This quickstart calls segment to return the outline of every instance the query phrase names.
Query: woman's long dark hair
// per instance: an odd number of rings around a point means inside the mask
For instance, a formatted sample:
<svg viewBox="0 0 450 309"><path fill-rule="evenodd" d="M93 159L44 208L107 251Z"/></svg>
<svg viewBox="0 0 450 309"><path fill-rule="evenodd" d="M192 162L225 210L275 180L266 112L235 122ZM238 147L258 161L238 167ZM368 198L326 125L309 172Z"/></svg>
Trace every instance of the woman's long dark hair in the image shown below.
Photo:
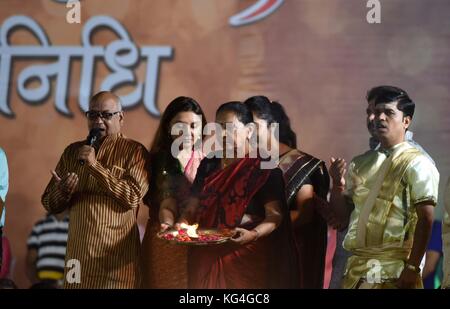
<svg viewBox="0 0 450 309"><path fill-rule="evenodd" d="M166 151L170 152L172 141L170 123L177 114L181 112L192 112L202 117L202 132L206 122L206 118L199 104L192 98L188 97L180 96L171 101L163 113L155 136L154 140L150 149L150 154L154 154L162 151Z"/></svg>
<svg viewBox="0 0 450 309"><path fill-rule="evenodd" d="M267 121L269 127L271 123L279 123L279 142L283 143L292 148L297 148L297 138L295 133L292 129L290 124L290 120L285 111L283 107L280 103L275 101L271 102L267 97L263 96L254 96L247 99L245 103L254 114L259 118Z"/></svg>

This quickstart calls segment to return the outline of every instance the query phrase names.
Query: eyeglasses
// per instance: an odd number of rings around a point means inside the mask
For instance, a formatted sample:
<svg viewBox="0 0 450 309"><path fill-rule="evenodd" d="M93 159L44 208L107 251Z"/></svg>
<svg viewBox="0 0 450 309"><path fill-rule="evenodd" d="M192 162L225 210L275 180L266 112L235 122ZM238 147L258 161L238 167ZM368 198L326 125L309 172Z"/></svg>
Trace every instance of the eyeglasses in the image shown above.
<svg viewBox="0 0 450 309"><path fill-rule="evenodd" d="M121 111L112 112L108 112L102 111L104 112L98 111L88 111L84 114L86 114L86 117L90 120L94 120L98 118L96 117L99 117L104 120L111 120L113 116L121 112Z"/></svg>

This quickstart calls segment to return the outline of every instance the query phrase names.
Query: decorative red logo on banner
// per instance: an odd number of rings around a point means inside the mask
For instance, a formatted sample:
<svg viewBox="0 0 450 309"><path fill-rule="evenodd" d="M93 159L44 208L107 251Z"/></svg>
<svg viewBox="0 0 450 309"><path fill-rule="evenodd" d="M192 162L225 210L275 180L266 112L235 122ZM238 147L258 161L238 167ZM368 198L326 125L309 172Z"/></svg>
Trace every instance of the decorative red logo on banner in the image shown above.
<svg viewBox="0 0 450 309"><path fill-rule="evenodd" d="M229 20L229 24L236 27L246 25L260 20L268 16L278 9L285 0L260 0L254 4L243 11L233 16Z"/></svg>

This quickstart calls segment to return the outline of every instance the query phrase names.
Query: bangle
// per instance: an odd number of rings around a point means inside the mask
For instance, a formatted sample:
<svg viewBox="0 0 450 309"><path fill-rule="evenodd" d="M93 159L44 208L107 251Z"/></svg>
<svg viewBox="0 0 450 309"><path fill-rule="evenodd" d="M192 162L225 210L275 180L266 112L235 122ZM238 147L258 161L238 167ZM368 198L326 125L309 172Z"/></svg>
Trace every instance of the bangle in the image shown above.
<svg viewBox="0 0 450 309"><path fill-rule="evenodd" d="M256 234L256 238L253 240L255 241L260 237L260 233L255 229L251 230Z"/></svg>
<svg viewBox="0 0 450 309"><path fill-rule="evenodd" d="M410 264L406 262L404 262L404 266L405 268L414 272L418 274L420 274L421 270L419 266L417 266Z"/></svg>

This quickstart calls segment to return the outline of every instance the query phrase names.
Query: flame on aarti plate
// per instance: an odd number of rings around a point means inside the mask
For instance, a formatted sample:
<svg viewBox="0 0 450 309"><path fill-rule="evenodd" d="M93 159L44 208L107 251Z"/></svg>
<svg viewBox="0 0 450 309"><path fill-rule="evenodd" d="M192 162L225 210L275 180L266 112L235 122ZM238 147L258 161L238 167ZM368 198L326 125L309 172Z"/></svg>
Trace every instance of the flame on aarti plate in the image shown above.
<svg viewBox="0 0 450 309"><path fill-rule="evenodd" d="M199 238L199 235L197 234L198 224L190 225L183 223L180 224L181 229L187 230L186 231L187 235L192 238Z"/></svg>

